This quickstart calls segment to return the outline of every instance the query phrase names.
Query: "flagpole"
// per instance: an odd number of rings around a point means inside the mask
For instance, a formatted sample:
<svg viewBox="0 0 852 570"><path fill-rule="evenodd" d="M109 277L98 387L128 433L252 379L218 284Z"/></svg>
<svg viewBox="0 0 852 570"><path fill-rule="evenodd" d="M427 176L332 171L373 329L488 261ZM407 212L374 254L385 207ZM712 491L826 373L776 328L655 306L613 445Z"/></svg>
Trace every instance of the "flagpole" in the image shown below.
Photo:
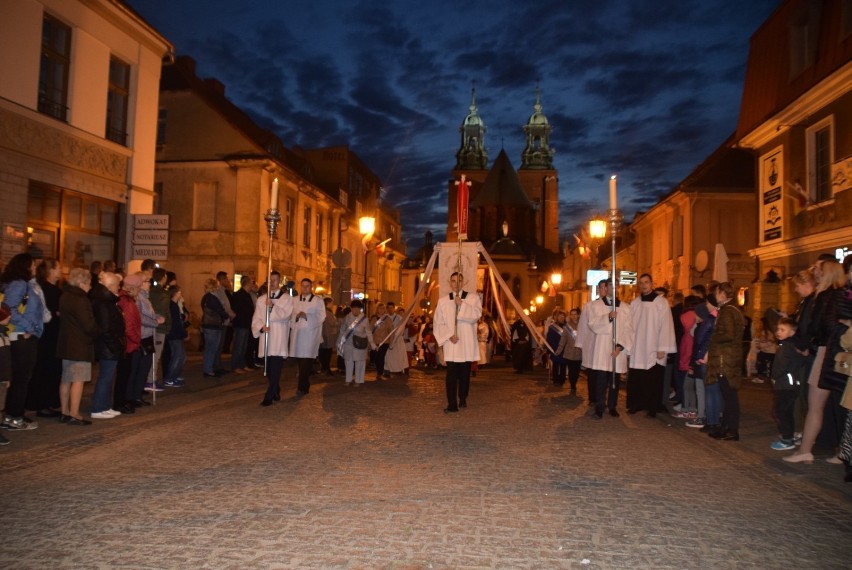
<svg viewBox="0 0 852 570"><path fill-rule="evenodd" d="M467 238L468 215L469 185L465 174L461 174L461 179L455 183L458 187L457 198L457 227L458 243L457 272L460 279L462 276L462 246L463 240ZM459 304L455 303L454 336L457 337L458 329L458 324ZM460 291L464 284L462 281L459 285Z"/></svg>

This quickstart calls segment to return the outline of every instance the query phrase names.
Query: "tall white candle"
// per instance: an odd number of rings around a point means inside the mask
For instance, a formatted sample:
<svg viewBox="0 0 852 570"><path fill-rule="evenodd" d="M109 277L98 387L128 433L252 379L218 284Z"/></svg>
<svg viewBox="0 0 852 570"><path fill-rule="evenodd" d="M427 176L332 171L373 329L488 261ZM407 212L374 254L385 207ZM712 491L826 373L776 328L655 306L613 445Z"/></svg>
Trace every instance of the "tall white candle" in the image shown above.
<svg viewBox="0 0 852 570"><path fill-rule="evenodd" d="M278 196L279 182L277 177L273 181L270 199L270 209L277 210L278 206Z"/></svg>
<svg viewBox="0 0 852 570"><path fill-rule="evenodd" d="M617 209L617 196L616 179L616 175L612 175L610 179L609 186L609 206L611 210Z"/></svg>

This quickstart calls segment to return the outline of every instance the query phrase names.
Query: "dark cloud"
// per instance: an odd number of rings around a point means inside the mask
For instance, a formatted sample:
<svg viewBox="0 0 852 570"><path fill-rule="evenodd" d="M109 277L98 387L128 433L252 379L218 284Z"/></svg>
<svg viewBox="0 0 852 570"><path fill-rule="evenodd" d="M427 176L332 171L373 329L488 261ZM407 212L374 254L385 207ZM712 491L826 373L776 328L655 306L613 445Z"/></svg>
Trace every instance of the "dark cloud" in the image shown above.
<svg viewBox="0 0 852 570"><path fill-rule="evenodd" d="M606 179L617 171L625 218L651 205L704 160L735 127L750 35L779 4L779 0L709 0L699 3L665 0L627 3L614 0L544 0L533 2L458 3L452 0L344 3L332 0L294 0L285 4L263 3L234 4L231 0L130 0L136 10L178 47L178 53L195 57L200 75L216 77L225 84L227 96L261 125L274 131L288 144L309 148L346 143L382 178L388 203L399 206L405 235L418 241L427 228L442 236L446 228L447 185L459 142L458 127L468 111L471 81L476 80L478 109L488 128L486 143L492 161L503 147L517 169L524 142L522 127L532 112L536 83L540 81L544 110L553 128L551 139L560 180L560 226L563 233L606 206Z"/></svg>

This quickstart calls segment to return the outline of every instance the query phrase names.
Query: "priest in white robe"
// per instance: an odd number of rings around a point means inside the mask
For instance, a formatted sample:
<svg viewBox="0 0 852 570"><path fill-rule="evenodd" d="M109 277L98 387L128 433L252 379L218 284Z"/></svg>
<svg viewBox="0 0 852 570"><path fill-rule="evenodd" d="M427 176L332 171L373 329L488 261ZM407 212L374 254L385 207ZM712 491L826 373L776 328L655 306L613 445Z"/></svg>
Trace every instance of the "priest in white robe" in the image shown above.
<svg viewBox="0 0 852 570"><path fill-rule="evenodd" d="M450 281L451 293L439 300L435 309L433 331L437 344L442 347L445 362L447 366L446 387L448 405L443 412L448 413L459 412L459 407L466 408L470 384L471 362L479 360L479 345L476 333L477 323L482 314L481 300L478 294L461 290L463 276L458 272L451 274Z"/></svg>
<svg viewBox="0 0 852 570"><path fill-rule="evenodd" d="M280 400L280 379L284 363L289 354L290 319L292 314L293 306L292 297L285 291L280 288L280 274L276 271L272 271L268 288L268 293L258 297L252 319L251 330L254 337L259 339L259 357L266 357L266 367L268 386L261 406L270 406L274 400ZM267 311L269 315L269 323L267 327Z"/></svg>
<svg viewBox="0 0 852 570"><path fill-rule="evenodd" d="M631 352L634 337L629 306L616 298L614 303L610 292L611 284L607 279L598 283L598 293L601 297L588 304L584 311L587 315L589 329L594 338L592 348L588 356L590 368L587 373L591 375L595 389L595 417L599 419L603 416L604 407L608 407L611 416L618 417L617 404L622 374L627 371L627 357ZM616 344L613 348L613 319L616 323ZM583 357L585 360L587 350L583 347ZM613 360L615 360L615 369L613 372Z"/></svg>
<svg viewBox="0 0 852 570"><path fill-rule="evenodd" d="M322 326L326 316L325 306L321 297L313 294L312 289L313 285L311 279L303 278L300 283L300 294L293 298L293 309L290 328L290 357L296 360L298 367L298 378L297 397L301 397L307 394L310 388L310 375L313 370L313 366L318 354L322 338Z"/></svg>
<svg viewBox="0 0 852 570"><path fill-rule="evenodd" d="M655 417L660 407L664 381L667 353L677 353L677 347L671 308L666 298L655 293L651 276L646 273L639 276L638 283L640 295L631 302L631 310L635 334L631 356L627 390L627 405L629 413L635 413L645 408L649 417Z"/></svg>

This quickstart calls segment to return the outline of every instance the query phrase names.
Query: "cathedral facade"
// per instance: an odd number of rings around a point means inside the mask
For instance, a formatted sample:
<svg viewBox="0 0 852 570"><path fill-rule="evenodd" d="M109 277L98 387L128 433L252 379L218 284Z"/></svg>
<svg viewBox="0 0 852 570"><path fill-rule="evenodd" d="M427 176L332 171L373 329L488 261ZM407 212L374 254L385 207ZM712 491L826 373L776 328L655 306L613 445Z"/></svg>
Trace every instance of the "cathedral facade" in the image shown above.
<svg viewBox="0 0 852 570"><path fill-rule="evenodd" d="M520 168L516 170L503 149L490 165L485 140L487 128L477 108L474 88L468 113L459 129L461 138L448 188L447 242L458 240L457 221L457 183L463 174L470 182L469 199L469 217L467 241L480 241L488 251L503 277L522 306L534 307L533 301L551 280L551 275L560 270L558 173L553 164L555 151L550 145L551 126L542 109L540 90L537 89L533 112L522 129L526 142L521 158ZM487 306L491 295L500 295L490 291L487 280L479 279ZM554 300L544 302L552 308Z"/></svg>

